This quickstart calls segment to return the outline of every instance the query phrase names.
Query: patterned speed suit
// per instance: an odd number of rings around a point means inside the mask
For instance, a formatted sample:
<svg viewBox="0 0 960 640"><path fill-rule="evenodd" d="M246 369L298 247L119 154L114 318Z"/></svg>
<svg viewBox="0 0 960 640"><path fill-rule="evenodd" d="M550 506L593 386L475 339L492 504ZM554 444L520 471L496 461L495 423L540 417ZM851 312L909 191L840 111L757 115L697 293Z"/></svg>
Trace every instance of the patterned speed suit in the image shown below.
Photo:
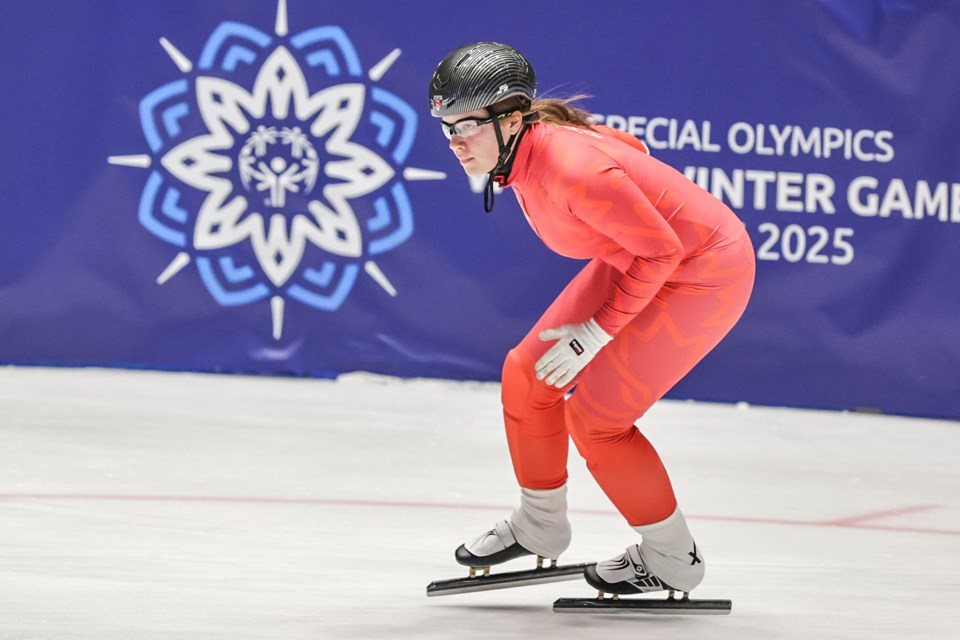
<svg viewBox="0 0 960 640"><path fill-rule="evenodd" d="M601 125L591 129L534 123L521 138L509 177L500 182L512 188L532 228L552 251L571 258L590 259L505 360L502 379L504 417L513 465L520 487L539 490L560 488L567 480L568 433L603 491L633 527L658 522L672 515L678 503L659 455L633 424L715 346L737 322L746 307L754 283L755 257L745 227L730 209L675 170L648 155L637 138ZM535 362L555 343L539 340L540 331L593 318L613 338L566 389L557 389L536 379ZM565 402L565 392L575 385L575 390Z"/></svg>

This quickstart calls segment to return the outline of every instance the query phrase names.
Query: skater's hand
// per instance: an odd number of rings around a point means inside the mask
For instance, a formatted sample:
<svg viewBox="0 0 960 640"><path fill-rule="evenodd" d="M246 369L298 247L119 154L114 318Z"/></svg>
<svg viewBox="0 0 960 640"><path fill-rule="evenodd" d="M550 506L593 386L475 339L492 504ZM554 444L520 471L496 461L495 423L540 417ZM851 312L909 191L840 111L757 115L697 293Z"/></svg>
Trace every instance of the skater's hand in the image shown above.
<svg viewBox="0 0 960 640"><path fill-rule="evenodd" d="M566 325L545 330L539 334L539 338L544 341L557 340L555 344L536 362L536 375L539 380L544 380L546 384L561 388L570 383L594 357L612 338L592 318L586 322Z"/></svg>

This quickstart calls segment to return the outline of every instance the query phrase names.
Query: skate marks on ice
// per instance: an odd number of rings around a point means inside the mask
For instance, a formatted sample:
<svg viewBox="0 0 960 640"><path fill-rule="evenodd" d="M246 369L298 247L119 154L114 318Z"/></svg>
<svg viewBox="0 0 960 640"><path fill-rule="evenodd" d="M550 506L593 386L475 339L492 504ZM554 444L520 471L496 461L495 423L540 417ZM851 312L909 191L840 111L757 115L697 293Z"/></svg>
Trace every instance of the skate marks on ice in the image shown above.
<svg viewBox="0 0 960 640"><path fill-rule="evenodd" d="M960 592L960 505L957 488L960 422L667 401L650 412L645 432L675 469L677 487L711 553L710 582L690 595L736 599L732 615L557 615L550 606L559 597L595 598L597 591L575 581L441 598L425 597L424 586L438 577L466 576L449 552L475 524L511 510L516 489L500 426L499 388L491 384L393 380L350 374L335 381L93 370L0 368L0 639L37 638L277 640L398 640L617 639L646 635L683 640L834 640L956 640L960 614L952 595ZM571 511L576 529L567 564L605 557L629 535L575 453L571 457ZM357 558L370 558L370 549L381 549L391 560L357 572Z"/></svg>

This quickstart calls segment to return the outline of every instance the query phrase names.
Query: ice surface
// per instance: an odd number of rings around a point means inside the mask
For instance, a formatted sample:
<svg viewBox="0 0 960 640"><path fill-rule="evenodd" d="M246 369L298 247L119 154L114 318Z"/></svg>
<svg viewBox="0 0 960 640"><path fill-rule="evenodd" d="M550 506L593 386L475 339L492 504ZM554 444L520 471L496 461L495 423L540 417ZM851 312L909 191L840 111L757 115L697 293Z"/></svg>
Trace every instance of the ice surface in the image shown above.
<svg viewBox="0 0 960 640"><path fill-rule="evenodd" d="M960 422L668 401L657 405L639 424L662 454L709 569L695 597L733 599L731 616L619 616L554 614L550 606L555 597L595 595L583 582L573 582L435 598L424 595L429 581L466 575L453 561L453 548L511 512L518 497L500 424L498 385L347 375L336 381L105 370L0 368L0 639L246 639L651 638L731 640L960 638ZM596 486L573 451L569 497L575 539L563 561L580 563L614 556L637 539Z"/></svg>

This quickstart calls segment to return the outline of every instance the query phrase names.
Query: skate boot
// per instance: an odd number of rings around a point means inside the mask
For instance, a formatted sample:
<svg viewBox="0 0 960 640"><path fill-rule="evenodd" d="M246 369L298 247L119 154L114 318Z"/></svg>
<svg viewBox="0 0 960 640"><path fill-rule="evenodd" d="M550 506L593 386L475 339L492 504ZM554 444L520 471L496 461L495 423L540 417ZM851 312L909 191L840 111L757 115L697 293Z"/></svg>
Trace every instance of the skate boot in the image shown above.
<svg viewBox="0 0 960 640"><path fill-rule="evenodd" d="M486 575L490 566L500 564L523 556L534 555L538 556L538 567L542 565L542 559L551 559L555 565L559 556L569 545L571 538L571 529L566 514L566 485L550 490L537 490L521 489L521 504L508 521L500 521L490 530L470 542L460 546L454 554L458 564L471 567L471 576L476 568L483 568Z"/></svg>
<svg viewBox="0 0 960 640"><path fill-rule="evenodd" d="M522 556L533 555L533 552L523 547L516 539L508 521L504 520L497 523L494 528L478 537L470 543L464 544L457 548L455 552L455 558L459 564L473 568L487 568Z"/></svg>
<svg viewBox="0 0 960 640"><path fill-rule="evenodd" d="M671 586L665 584L648 570L641 554L640 545L632 545L622 554L612 559L598 563L587 568L584 573L584 577L588 584L604 594L626 595L667 590L674 590Z"/></svg>
<svg viewBox="0 0 960 640"><path fill-rule="evenodd" d="M671 516L660 522L633 528L643 536L642 544L629 546L621 555L588 568L583 574L588 583L602 593L622 595L668 590L688 593L702 582L704 574L704 560L691 535L681 512L677 509Z"/></svg>

